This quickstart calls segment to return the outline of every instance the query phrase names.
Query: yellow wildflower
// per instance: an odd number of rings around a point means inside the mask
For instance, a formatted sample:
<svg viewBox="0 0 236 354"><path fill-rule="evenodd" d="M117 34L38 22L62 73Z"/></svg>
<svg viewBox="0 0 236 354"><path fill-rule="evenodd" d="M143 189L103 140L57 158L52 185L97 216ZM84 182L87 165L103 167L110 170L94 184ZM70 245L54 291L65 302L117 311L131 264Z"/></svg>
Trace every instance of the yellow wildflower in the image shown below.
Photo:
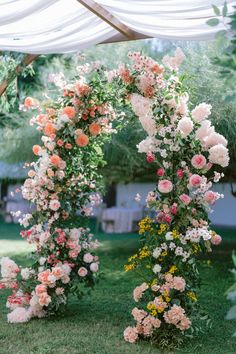
<svg viewBox="0 0 236 354"><path fill-rule="evenodd" d="M174 265L172 266L171 267L169 271L169 273L173 274L178 268Z"/></svg>
<svg viewBox="0 0 236 354"><path fill-rule="evenodd" d="M197 297L195 293L191 291L189 291L188 293L187 291L187 296L193 301L197 301Z"/></svg>
<svg viewBox="0 0 236 354"><path fill-rule="evenodd" d="M127 272L134 269L135 268L135 264L133 262L132 264L124 265L124 269L126 273Z"/></svg>

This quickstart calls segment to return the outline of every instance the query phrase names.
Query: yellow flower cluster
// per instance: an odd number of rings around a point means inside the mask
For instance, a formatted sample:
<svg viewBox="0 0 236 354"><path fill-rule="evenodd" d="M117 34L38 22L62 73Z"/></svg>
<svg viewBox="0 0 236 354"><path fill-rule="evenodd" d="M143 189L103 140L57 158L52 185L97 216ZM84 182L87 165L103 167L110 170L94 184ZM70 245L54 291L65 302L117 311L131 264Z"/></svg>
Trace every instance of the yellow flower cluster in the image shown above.
<svg viewBox="0 0 236 354"><path fill-rule="evenodd" d="M156 306L152 303L148 303L147 305L147 309L149 310L151 315L154 316L158 315L157 314L157 310Z"/></svg>
<svg viewBox="0 0 236 354"><path fill-rule="evenodd" d="M158 231L158 235L160 235L164 233L167 229L167 226L164 224L160 224L160 229Z"/></svg>
<svg viewBox="0 0 236 354"><path fill-rule="evenodd" d="M127 272L134 269L135 268L135 264L134 263L130 264L124 265L124 269L126 273Z"/></svg>
<svg viewBox="0 0 236 354"><path fill-rule="evenodd" d="M192 301L196 302L194 301L197 301L197 297L195 293L191 291L189 291L188 293L187 291L187 295Z"/></svg>
<svg viewBox="0 0 236 354"><path fill-rule="evenodd" d="M151 225L152 221L150 217L146 217L140 221L139 224L139 234L143 234L148 231L152 230Z"/></svg>

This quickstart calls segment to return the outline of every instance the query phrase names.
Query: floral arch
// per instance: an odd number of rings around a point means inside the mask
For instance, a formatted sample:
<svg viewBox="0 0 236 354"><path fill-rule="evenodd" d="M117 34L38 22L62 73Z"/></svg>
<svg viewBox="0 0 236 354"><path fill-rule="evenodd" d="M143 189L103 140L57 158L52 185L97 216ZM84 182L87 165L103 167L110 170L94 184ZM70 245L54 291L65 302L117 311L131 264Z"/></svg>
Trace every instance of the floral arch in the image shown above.
<svg viewBox="0 0 236 354"><path fill-rule="evenodd" d="M157 174L157 189L147 195L147 205L157 213L154 219L147 217L140 222L140 250L128 260L125 270L137 270L145 281L134 290L133 296L138 305L132 311L136 326L127 328L124 332L124 338L131 343L142 337L158 342L170 340L195 326L193 319L198 314L196 288L198 283L197 254L211 251L211 246L219 244L222 238L209 228L208 213L216 200L222 196L211 190L212 182L218 182L223 174L213 166L226 167L229 161L226 139L215 131L208 118L212 107L204 102L192 109L178 73L178 69L185 56L179 48L173 57L165 56L162 65L138 53L130 53L131 66L120 66L117 71L105 72L102 68L86 67L86 79L80 75L71 83L62 83L62 92L56 100L46 100L41 103L31 97L25 98L24 109L34 109L37 114L30 120L42 134L42 145L33 145L33 151L39 160L30 164L29 176L22 188L23 197L35 205L35 211L20 218L20 222L26 228L20 234L36 247L33 264L23 269L7 257L1 258L1 288L12 288L12 295L8 297L7 306L11 311L8 315L8 322L26 322L33 317L42 317L59 312L66 304L69 293L82 296L81 285L93 287L98 277L99 260L94 251L98 245L86 224L92 209L88 205L97 205L102 185L102 177L98 172L98 167L104 163L101 147L111 134L127 123L122 110L124 104L130 105L147 133L147 138L138 145L139 152L146 154L147 163L151 163Z"/></svg>

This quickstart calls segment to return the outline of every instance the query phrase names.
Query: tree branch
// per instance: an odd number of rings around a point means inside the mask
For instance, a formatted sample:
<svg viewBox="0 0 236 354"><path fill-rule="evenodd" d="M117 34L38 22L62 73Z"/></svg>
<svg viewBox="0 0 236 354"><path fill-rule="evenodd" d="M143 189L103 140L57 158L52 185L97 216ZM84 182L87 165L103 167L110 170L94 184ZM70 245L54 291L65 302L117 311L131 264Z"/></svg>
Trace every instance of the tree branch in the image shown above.
<svg viewBox="0 0 236 354"><path fill-rule="evenodd" d="M3 94L6 90L9 85L17 76L21 74L26 67L27 66L33 62L39 55L29 54L27 54L24 58L21 63L16 66L8 75L8 76L0 85L0 96L4 95Z"/></svg>

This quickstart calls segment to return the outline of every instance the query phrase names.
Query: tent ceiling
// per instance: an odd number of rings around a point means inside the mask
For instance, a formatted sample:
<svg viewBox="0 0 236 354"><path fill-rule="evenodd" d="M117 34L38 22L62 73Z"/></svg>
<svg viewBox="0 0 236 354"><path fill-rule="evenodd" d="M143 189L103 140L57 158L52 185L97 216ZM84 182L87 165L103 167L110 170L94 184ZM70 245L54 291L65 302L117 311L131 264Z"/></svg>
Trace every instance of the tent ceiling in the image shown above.
<svg viewBox="0 0 236 354"><path fill-rule="evenodd" d="M190 1L182 0L57 0L1 0L0 5L0 50L8 50L36 54L63 53L75 52L99 43L152 37L185 40L205 40L213 38L216 32L223 29L223 24L216 27L209 27L205 22L214 16L212 3L222 8L224 0L194 0ZM229 11L231 12L235 0L228 0Z"/></svg>

